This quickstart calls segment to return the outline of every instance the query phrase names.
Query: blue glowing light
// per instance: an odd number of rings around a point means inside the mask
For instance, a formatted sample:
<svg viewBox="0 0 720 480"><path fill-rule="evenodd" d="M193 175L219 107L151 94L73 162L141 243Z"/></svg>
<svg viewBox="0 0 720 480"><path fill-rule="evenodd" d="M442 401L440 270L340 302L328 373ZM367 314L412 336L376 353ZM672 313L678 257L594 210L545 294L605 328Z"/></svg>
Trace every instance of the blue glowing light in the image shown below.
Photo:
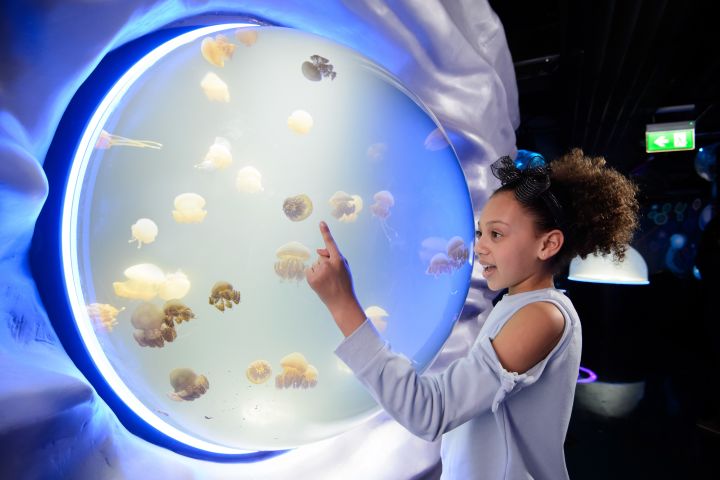
<svg viewBox="0 0 720 480"><path fill-rule="evenodd" d="M579 373L577 383L582 384L592 383L596 381L598 377L593 371L587 368L580 366L579 369Z"/></svg>

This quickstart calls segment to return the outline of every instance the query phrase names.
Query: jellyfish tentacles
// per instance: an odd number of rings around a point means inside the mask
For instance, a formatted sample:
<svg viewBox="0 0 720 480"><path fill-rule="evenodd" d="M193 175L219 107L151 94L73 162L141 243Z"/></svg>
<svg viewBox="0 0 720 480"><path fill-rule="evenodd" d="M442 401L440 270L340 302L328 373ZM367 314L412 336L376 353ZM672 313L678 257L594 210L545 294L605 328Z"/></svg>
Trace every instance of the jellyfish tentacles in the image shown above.
<svg viewBox="0 0 720 480"><path fill-rule="evenodd" d="M122 146L157 149L161 149L163 145L160 143L154 141L144 140L137 140L109 133L105 130L102 129L94 148L104 150L109 149L114 146Z"/></svg>
<svg viewBox="0 0 720 480"><path fill-rule="evenodd" d="M317 368L309 364L304 355L298 352L294 352L282 358L281 362L282 372L276 376L275 383L277 389L297 388L301 388L305 389L315 387L318 382L318 377L319 373Z"/></svg>
<svg viewBox="0 0 720 480"><path fill-rule="evenodd" d="M213 285L209 299L209 304L215 306L219 311L224 312L226 308L233 308L233 303L237 305L241 299L241 295L239 291L235 290L230 282L224 281L218 281Z"/></svg>
<svg viewBox="0 0 720 480"><path fill-rule="evenodd" d="M86 306L90 318L96 326L100 326L110 332L118 324L117 315L121 312L125 310L125 306L119 309L110 304L92 303Z"/></svg>
<svg viewBox="0 0 720 480"><path fill-rule="evenodd" d="M388 240L391 243L398 238L398 232L389 226L387 222L387 219L391 214L390 208L394 206L395 202L392 193L386 190L382 190L374 194L375 203L370 208L374 216L378 219L383 232Z"/></svg>
<svg viewBox="0 0 720 480"><path fill-rule="evenodd" d="M166 302L163 307L164 321L168 326L172 326L175 324L180 324L183 322L188 322L196 317L192 309L183 303L176 299L173 299Z"/></svg>

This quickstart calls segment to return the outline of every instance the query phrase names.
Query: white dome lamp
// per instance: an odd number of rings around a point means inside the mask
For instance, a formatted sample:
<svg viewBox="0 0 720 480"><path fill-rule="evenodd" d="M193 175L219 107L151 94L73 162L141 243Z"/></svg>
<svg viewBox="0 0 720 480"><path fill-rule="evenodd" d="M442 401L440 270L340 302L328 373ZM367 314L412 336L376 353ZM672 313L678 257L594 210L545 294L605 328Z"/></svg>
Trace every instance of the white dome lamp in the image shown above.
<svg viewBox="0 0 720 480"><path fill-rule="evenodd" d="M638 251L632 247L628 246L623 262L615 262L611 255L590 254L584 260L576 256L570 263L568 279L575 281L598 283L633 285L649 285L647 264Z"/></svg>

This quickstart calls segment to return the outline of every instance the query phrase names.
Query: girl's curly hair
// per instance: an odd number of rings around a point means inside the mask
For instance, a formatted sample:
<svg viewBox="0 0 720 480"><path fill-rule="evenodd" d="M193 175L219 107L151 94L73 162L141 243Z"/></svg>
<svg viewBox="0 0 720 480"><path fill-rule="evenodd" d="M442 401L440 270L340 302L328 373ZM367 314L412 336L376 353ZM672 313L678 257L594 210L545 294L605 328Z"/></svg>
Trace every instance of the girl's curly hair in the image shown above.
<svg viewBox="0 0 720 480"><path fill-rule="evenodd" d="M607 166L604 158L586 156L581 149L574 149L567 154L551 162L550 185L549 191L555 196L562 207L563 218L560 227L564 235L564 243L560 251L553 258L552 265L554 272L561 271L576 255L585 258L594 252L603 255L612 254L615 260L621 261L638 225L638 216L639 205L636 197L638 190L634 183L612 167ZM558 223L543 200L539 197L521 204L535 217L538 231L543 232L558 228ZM506 185L496 191L513 191L513 185Z"/></svg>

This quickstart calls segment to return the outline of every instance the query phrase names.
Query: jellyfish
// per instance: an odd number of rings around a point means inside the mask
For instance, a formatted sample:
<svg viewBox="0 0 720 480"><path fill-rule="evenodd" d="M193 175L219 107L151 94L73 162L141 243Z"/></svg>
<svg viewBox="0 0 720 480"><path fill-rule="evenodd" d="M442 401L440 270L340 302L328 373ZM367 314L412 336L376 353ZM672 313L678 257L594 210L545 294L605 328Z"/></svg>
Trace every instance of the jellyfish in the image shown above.
<svg viewBox="0 0 720 480"><path fill-rule="evenodd" d="M117 324L117 315L125 309L125 307L118 309L112 305L108 304L92 303L86 307L89 316L96 326L100 326L108 331L112 331Z"/></svg>
<svg viewBox="0 0 720 480"><path fill-rule="evenodd" d="M233 308L233 303L237 304L240 302L241 296L240 292L234 289L230 283L225 281L218 281L213 285L209 299L209 304L214 306L223 313L226 308Z"/></svg>
<svg viewBox="0 0 720 480"><path fill-rule="evenodd" d="M228 140L222 137L216 137L215 142L210 147L203 160L200 164L195 165L195 168L206 171L212 171L227 168L232 162L231 148Z"/></svg>
<svg viewBox="0 0 720 480"><path fill-rule="evenodd" d="M449 274L453 272L453 263L448 256L444 253L438 253L433 256L427 269L425 273L437 277L442 274Z"/></svg>
<svg viewBox="0 0 720 480"><path fill-rule="evenodd" d="M328 59L318 55L312 55L309 61L303 62L301 69L304 76L311 81L319 81L323 78L329 77L333 81L336 77L336 73L333 69L333 65L330 64Z"/></svg>
<svg viewBox="0 0 720 480"><path fill-rule="evenodd" d="M264 191L262 184L262 175L257 169L251 166L246 166L239 170L236 179L236 187L240 192L247 193L258 193Z"/></svg>
<svg viewBox="0 0 720 480"><path fill-rule="evenodd" d="M387 150L387 145L384 143L374 143L368 147L366 153L368 158L374 161L379 161L383 159Z"/></svg>
<svg viewBox="0 0 720 480"><path fill-rule="evenodd" d="M245 28L241 28L235 31L235 38L247 47L251 46L257 41L258 35L258 31L254 29Z"/></svg>
<svg viewBox="0 0 720 480"><path fill-rule="evenodd" d="M298 195L286 198L283 204L283 211L288 218L292 221L297 222L304 220L313 212L313 205L311 200L306 194L300 194Z"/></svg>
<svg viewBox="0 0 720 480"><path fill-rule="evenodd" d="M131 322L135 330L133 334L134 338L141 347L163 347L165 342L172 342L177 335L173 324L168 325L165 321L165 314L160 308L150 303L145 302L137 307L134 311L131 317Z"/></svg>
<svg viewBox="0 0 720 480"><path fill-rule="evenodd" d="M426 150L432 151L436 151L441 150L449 146L449 144L444 134L440 128L436 128L425 138L424 142L424 146Z"/></svg>
<svg viewBox="0 0 720 480"><path fill-rule="evenodd" d="M376 202L370 207L374 216L378 218L383 232L388 240L391 241L398 237L398 233L387 224L387 219L390 215L390 209L394 204L394 198L390 191L384 190L375 193L373 197Z"/></svg>
<svg viewBox="0 0 720 480"><path fill-rule="evenodd" d="M287 388L301 388L305 389L317 386L318 372L316 368L308 363L306 359L301 353L294 352L284 357L281 361L282 373L276 376L276 387L280 389Z"/></svg>
<svg viewBox="0 0 720 480"><path fill-rule="evenodd" d="M300 134L306 134L310 131L313 126L313 119L311 115L307 112L303 110L296 110L288 117L287 122L288 127L294 132Z"/></svg>
<svg viewBox="0 0 720 480"><path fill-rule="evenodd" d="M205 199L201 196L195 193L184 193L175 197L174 202L175 209L172 213L174 220L179 223L199 223L203 221L207 213L207 211L203 209L206 203Z"/></svg>
<svg viewBox="0 0 720 480"><path fill-rule="evenodd" d="M188 322L195 317L195 315L191 308L176 299L173 299L166 302L163 307L164 321L168 326L173 326L173 322L180 325L183 321Z"/></svg>
<svg viewBox="0 0 720 480"><path fill-rule="evenodd" d="M230 102L230 97L228 87L226 83L218 76L212 72L208 72L203 78L200 85L205 94L210 101L221 102Z"/></svg>
<svg viewBox="0 0 720 480"><path fill-rule="evenodd" d="M446 249L447 255L455 269L462 267L468 260L469 256L469 248L465 244L462 238L458 236L454 236L448 241Z"/></svg>
<svg viewBox="0 0 720 480"><path fill-rule="evenodd" d="M221 34L217 34L215 38L209 37L204 38L201 44L201 51L203 58L212 64L218 67L224 67L224 62L232 57L233 52L236 48L234 44L230 43L228 38Z"/></svg>
<svg viewBox="0 0 720 480"><path fill-rule="evenodd" d="M276 274L284 280L295 280L299 281L305 278L305 266L304 262L310 258L311 253L309 249L297 241L292 241L283 245L275 252L278 259L274 266Z"/></svg>
<svg viewBox="0 0 720 480"><path fill-rule="evenodd" d="M101 132L96 142L95 147L97 149L108 149L114 146L126 146L142 148L161 149L163 144L157 142L145 140L136 140L112 134L102 129Z"/></svg>
<svg viewBox="0 0 720 480"><path fill-rule="evenodd" d="M197 399L209 390L209 383L207 379L204 375L197 375L192 369L186 368L178 368L171 371L170 376L170 383L174 390L174 392L167 393L169 398L176 401L189 401Z"/></svg>
<svg viewBox="0 0 720 480"><path fill-rule="evenodd" d="M187 276L180 270L176 271L178 272L166 274L165 279L158 287L158 296L164 300L181 299L187 295L191 287L191 284Z"/></svg>
<svg viewBox="0 0 720 480"><path fill-rule="evenodd" d="M386 319L389 315L385 310L378 306L369 306L364 312L366 316L371 322L379 332L384 332L387 326L387 321Z"/></svg>
<svg viewBox="0 0 720 480"><path fill-rule="evenodd" d="M132 238L127 242L129 243L138 242L138 249L141 248L142 244L148 244L154 242L158 233L158 227L152 220L145 218L139 218L136 223L131 226L131 234Z"/></svg>
<svg viewBox="0 0 720 480"><path fill-rule="evenodd" d="M246 371L246 376L251 383L256 384L263 384L271 377L272 373L272 369L270 365L267 361L263 360L258 360L251 362Z"/></svg>
<svg viewBox="0 0 720 480"><path fill-rule="evenodd" d="M156 296L160 285L164 283L166 279L164 272L158 267L153 264L144 263L131 266L123 272L127 280L123 282L114 282L113 287L115 294L121 297L148 301Z"/></svg>
<svg viewBox="0 0 720 480"><path fill-rule="evenodd" d="M350 195L343 191L336 191L330 199L329 202L333 208L331 214L337 219L342 222L354 222L363 207L363 203L361 197L357 195Z"/></svg>

